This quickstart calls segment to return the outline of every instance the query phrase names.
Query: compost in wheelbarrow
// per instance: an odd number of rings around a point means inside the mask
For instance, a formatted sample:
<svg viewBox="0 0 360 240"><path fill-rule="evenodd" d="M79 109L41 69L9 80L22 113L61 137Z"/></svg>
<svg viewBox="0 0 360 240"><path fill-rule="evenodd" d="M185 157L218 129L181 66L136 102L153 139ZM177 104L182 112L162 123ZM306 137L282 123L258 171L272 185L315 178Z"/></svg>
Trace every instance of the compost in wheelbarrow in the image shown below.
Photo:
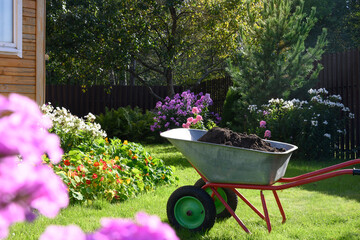
<svg viewBox="0 0 360 240"><path fill-rule="evenodd" d="M289 160L293 151L298 148L294 145L273 141L269 141L273 146L286 148L284 153L265 153L260 151L245 149L236 150L232 147L215 144L197 142L196 140L203 135L207 131L188 129L174 129L163 133L160 135L166 138L186 156L189 161L202 178L194 184L196 186L183 186L174 191L169 198L167 205L167 213L169 221L173 226L194 231L205 231L211 229L214 224L217 217L225 218L233 216L246 233L251 233L235 213L238 197L246 204L260 217L266 221L268 231L271 232L271 225L269 216L263 191L267 190L271 190L274 196L284 223L286 219L285 213L282 207L277 191L318 181L333 177L347 174L360 175L360 169L340 169L360 163L360 159L352 160L305 174L290 178L283 178ZM249 189L260 190L260 194L263 210L263 214L245 198L237 189ZM257 169L261 163L267 166L262 169L269 174L261 174ZM241 176L243 173L247 177L237 177L236 171L239 171ZM286 184L278 185L273 185L277 182L281 182ZM248 174L242 168L248 169ZM245 168L248 164L252 168ZM255 161L258 164L250 164ZM235 171L230 170L235 167ZM252 176L256 173L256 178ZM232 200L236 197L236 202Z"/></svg>

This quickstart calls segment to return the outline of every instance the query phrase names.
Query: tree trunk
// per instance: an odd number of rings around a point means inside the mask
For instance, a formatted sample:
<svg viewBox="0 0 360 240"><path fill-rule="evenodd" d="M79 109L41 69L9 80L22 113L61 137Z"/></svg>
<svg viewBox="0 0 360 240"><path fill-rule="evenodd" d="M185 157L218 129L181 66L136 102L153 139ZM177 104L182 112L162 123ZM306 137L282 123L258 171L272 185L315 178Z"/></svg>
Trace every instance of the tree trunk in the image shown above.
<svg viewBox="0 0 360 240"><path fill-rule="evenodd" d="M175 95L173 79L173 72L171 68L170 67L166 69L166 74L167 90L167 95L171 98Z"/></svg>

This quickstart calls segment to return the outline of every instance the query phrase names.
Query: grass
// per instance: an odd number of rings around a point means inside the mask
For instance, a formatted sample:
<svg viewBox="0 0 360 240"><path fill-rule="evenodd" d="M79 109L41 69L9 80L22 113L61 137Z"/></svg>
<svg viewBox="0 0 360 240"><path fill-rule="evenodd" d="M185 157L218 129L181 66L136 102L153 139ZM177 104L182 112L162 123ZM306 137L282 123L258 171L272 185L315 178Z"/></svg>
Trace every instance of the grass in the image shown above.
<svg viewBox="0 0 360 240"><path fill-rule="evenodd" d="M182 239L190 240L195 239L223 240L238 239L360 239L360 179L356 176L345 175L277 192L282 203L287 217L287 223L281 224L282 219L274 199L270 191L264 191L272 225L272 232L268 234L265 221L261 219L246 205L240 201L236 213L253 234L246 234L233 218L216 223L210 231L202 235L189 232L185 230L177 231L177 235ZM136 198L115 204L110 204L104 201L98 201L89 206L79 205L73 205L64 210L54 219L48 219L40 216L34 223L20 223L12 226L8 239L37 239L49 224L61 225L77 224L86 232L90 232L100 227L100 219L104 217L131 218L139 211L144 211L152 215L158 215L162 221L167 222L166 207L168 198L174 190L183 185L192 185L200 178L196 172L179 152L170 145L165 144L161 145L146 145L148 151L164 160L169 164L176 167L176 174L180 180L176 186L161 186L155 191L142 194ZM339 163L337 161L319 162L311 162L292 159L287 170L286 177L295 176ZM262 212L259 190L239 190L243 195Z"/></svg>

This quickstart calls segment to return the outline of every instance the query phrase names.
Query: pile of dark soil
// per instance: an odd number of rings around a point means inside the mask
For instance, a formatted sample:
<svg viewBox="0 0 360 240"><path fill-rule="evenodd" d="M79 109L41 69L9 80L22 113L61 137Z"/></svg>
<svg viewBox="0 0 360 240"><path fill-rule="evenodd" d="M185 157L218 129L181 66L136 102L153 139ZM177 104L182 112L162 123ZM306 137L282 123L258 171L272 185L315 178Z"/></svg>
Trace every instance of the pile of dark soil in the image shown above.
<svg viewBox="0 0 360 240"><path fill-rule="evenodd" d="M251 149L264 151L269 152L285 152L286 150L282 148L281 149L272 147L271 148L270 144L254 134L246 135L248 134L234 132L228 129L224 128L215 127L210 130L200 138L199 137L198 141L213 143L218 144L222 144L237 147L247 148Z"/></svg>

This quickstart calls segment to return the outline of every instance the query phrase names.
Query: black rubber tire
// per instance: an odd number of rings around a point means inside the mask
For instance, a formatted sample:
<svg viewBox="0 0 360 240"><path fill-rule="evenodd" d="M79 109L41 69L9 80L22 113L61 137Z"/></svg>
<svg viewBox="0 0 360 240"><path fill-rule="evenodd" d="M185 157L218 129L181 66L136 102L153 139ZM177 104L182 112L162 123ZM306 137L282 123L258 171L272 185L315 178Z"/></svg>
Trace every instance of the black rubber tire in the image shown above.
<svg viewBox="0 0 360 240"><path fill-rule="evenodd" d="M225 193L227 197L227 202L233 211L235 212L238 202L238 198L236 194L231 190L226 188L222 188L222 189ZM232 216L228 211L226 208L224 210L216 215L217 219L221 220L224 219L230 218ZM205 184L204 180L201 178L194 184L194 186L202 188Z"/></svg>
<svg viewBox="0 0 360 240"><path fill-rule="evenodd" d="M193 186L182 186L173 192L169 198L167 204L167 216L170 224L179 229L184 228L182 229L187 229L194 232L204 232L210 230L213 226L215 222L216 216L216 211L215 206L213 200L206 191L197 187ZM201 211L201 215L204 215L204 219L202 221L201 225L193 228L189 228L183 225L176 219L175 212L175 207L178 201L181 202L184 197L192 197L197 199L201 204L205 212Z"/></svg>

